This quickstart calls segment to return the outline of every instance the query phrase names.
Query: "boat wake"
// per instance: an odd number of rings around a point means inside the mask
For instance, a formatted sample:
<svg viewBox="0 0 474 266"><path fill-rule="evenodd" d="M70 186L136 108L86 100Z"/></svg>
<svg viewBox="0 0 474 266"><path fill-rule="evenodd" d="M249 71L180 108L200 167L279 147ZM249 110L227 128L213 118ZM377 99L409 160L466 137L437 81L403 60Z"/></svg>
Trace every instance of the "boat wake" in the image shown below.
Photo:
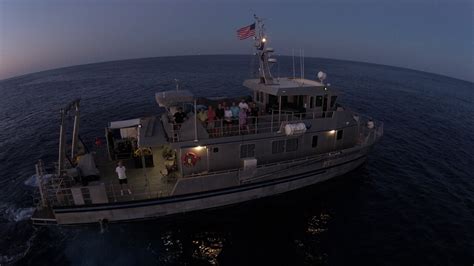
<svg viewBox="0 0 474 266"><path fill-rule="evenodd" d="M24 185L32 187L38 187L38 183L36 175L32 175L31 177L26 180L25 179ZM51 174L47 174L43 176L43 180L45 180L45 181L52 177L52 175Z"/></svg>
<svg viewBox="0 0 474 266"><path fill-rule="evenodd" d="M1 204L0 207L0 211L2 214L1 218L2 218L7 221L12 222L17 222L24 221L30 219L35 209L34 207L18 208L15 206L7 204Z"/></svg>
<svg viewBox="0 0 474 266"><path fill-rule="evenodd" d="M0 230L0 245L4 247L0 252L0 265L8 265L17 263L29 253L37 236L37 229L31 226L27 221L32 215L35 208L33 207L20 208L10 204L4 203L0 203L0 213L2 213L0 217L0 222L4 223L2 228L5 229L2 233ZM17 235L14 242L17 242L13 245L5 245L5 241L8 243L13 240L8 238L8 235L13 235L11 231L16 231Z"/></svg>

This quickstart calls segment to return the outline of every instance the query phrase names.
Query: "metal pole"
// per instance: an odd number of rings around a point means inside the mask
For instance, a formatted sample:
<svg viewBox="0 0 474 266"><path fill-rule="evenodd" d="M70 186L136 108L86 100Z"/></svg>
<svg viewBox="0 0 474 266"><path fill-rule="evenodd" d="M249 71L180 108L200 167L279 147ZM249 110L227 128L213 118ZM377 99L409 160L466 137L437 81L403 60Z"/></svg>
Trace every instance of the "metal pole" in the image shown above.
<svg viewBox="0 0 474 266"><path fill-rule="evenodd" d="M281 104L282 106L281 99L281 94L279 97L279 106L278 121L278 126L280 129L281 117Z"/></svg>
<svg viewBox="0 0 474 266"><path fill-rule="evenodd" d="M273 132L273 124L274 116L273 118L274 114L274 111L272 107L271 120L271 132Z"/></svg>
<svg viewBox="0 0 474 266"><path fill-rule="evenodd" d="M111 140L109 140L108 128L106 126L105 131L105 133L107 153L110 161L111 159L112 161L112 157L110 148Z"/></svg>
<svg viewBox="0 0 474 266"><path fill-rule="evenodd" d="M255 117L255 134L259 133L258 132L258 117Z"/></svg>
<svg viewBox="0 0 474 266"><path fill-rule="evenodd" d="M75 111L74 122L73 131L71 153L71 160L74 160L75 155L77 146L78 135L79 127L79 102L75 102Z"/></svg>
<svg viewBox="0 0 474 266"><path fill-rule="evenodd" d="M197 107L196 98L194 101L194 129L195 137L194 142L198 142L197 127Z"/></svg>
<svg viewBox="0 0 474 266"><path fill-rule="evenodd" d="M47 205L47 203L44 194L42 181L43 177L43 174L41 165L42 163L40 159L36 165L35 164L36 170L36 178L38 185L40 195L41 199L41 207L46 207Z"/></svg>
<svg viewBox="0 0 474 266"><path fill-rule="evenodd" d="M63 109L60 110L61 116L60 134L59 143L59 147L58 166L58 176L61 176L61 172L64 166L65 148L65 131L64 127L65 117L65 110Z"/></svg>
<svg viewBox="0 0 474 266"><path fill-rule="evenodd" d="M293 79L295 79L295 66L294 51L294 47L292 50L292 54L293 68Z"/></svg>

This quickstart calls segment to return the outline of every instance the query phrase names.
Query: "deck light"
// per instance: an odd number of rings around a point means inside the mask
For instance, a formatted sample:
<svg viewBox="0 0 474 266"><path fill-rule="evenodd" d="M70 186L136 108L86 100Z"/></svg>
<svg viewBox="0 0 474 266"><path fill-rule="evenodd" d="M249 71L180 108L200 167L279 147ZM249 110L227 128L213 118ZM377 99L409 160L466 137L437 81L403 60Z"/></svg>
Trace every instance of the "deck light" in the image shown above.
<svg viewBox="0 0 474 266"><path fill-rule="evenodd" d="M335 134L336 130L330 130L329 133L331 135Z"/></svg>
<svg viewBox="0 0 474 266"><path fill-rule="evenodd" d="M199 151L205 148L204 146L197 146L193 148L197 151Z"/></svg>
<svg viewBox="0 0 474 266"><path fill-rule="evenodd" d="M264 38L266 37L262 38L262 42L265 43L266 42L266 38Z"/></svg>

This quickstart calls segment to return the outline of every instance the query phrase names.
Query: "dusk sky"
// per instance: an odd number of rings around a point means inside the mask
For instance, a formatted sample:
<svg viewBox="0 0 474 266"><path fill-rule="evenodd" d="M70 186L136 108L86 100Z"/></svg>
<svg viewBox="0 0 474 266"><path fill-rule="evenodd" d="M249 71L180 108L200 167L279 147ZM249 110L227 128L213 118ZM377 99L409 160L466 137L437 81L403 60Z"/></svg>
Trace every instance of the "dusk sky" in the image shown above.
<svg viewBox="0 0 474 266"><path fill-rule="evenodd" d="M474 82L474 0L409 0L315 1L238 1L232 0L178 1L47 1L0 0L0 79L60 67L89 63L124 59L178 55L213 54L252 54L251 41L238 41L235 32L237 28L250 24L254 13L267 19L266 24L270 42L278 54L291 55L292 48L304 48L306 56L359 61L404 67L446 75Z"/></svg>

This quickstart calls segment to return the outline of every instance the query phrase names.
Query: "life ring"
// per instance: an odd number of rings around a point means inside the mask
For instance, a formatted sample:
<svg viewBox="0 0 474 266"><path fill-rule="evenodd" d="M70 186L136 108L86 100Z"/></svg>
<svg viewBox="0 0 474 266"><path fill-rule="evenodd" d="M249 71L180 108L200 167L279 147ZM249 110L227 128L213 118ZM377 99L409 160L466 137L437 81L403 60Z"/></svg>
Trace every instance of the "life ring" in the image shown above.
<svg viewBox="0 0 474 266"><path fill-rule="evenodd" d="M185 166L191 167L196 165L196 164L201 158L194 153L192 152L186 152L182 157L182 161Z"/></svg>

